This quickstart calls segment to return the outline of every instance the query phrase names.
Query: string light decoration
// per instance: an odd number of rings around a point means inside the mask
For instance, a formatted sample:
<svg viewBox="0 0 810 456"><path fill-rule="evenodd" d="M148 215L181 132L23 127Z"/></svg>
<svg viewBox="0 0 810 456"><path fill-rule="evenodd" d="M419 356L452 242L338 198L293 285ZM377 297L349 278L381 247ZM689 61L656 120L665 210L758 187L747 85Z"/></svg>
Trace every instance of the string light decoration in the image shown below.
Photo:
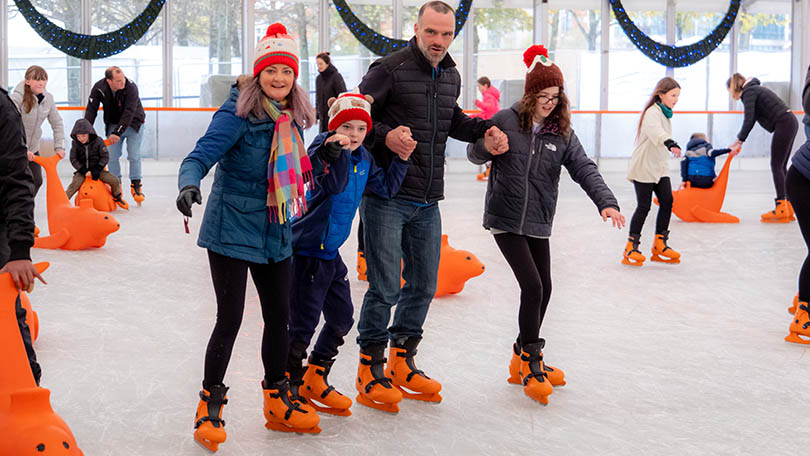
<svg viewBox="0 0 810 456"><path fill-rule="evenodd" d="M30 26L46 41L54 47L67 54L76 58L88 60L105 58L120 53L137 42L155 22L166 0L150 0L145 9L132 21L117 30L99 35L88 35L71 32L56 25L36 10L30 0L14 0L17 7Z"/></svg>
<svg viewBox="0 0 810 456"><path fill-rule="evenodd" d="M379 56L383 56L407 46L408 41L391 38L378 33L364 23L353 13L346 0L333 0L334 5L343 21L357 40L373 53ZM455 14L455 36L459 34L467 20L472 3L472 0L461 0Z"/></svg>
<svg viewBox="0 0 810 456"><path fill-rule="evenodd" d="M741 0L730 0L730 5L724 17L711 33L696 43L684 46L672 46L659 43L644 34L632 21L619 0L610 0L611 7L621 28L633 44L644 54L656 62L668 67L683 67L691 65L706 57L720 45L732 28L741 4Z"/></svg>

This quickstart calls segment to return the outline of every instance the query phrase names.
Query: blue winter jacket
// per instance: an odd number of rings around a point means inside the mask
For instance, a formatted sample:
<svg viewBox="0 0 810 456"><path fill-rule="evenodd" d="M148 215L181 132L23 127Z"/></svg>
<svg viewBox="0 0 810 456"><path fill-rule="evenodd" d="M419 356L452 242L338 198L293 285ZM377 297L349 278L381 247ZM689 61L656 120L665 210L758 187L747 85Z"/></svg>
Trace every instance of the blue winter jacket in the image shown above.
<svg viewBox="0 0 810 456"><path fill-rule="evenodd" d="M729 153L731 149L714 149L710 143L700 138L696 138L689 141L687 145L687 151L681 163L681 176L684 181L688 180L688 176L708 176L712 178L716 177L715 169L716 161L716 157L722 155Z"/></svg>
<svg viewBox="0 0 810 456"><path fill-rule="evenodd" d="M408 168L408 163L396 157L386 171L375 164L373 157L362 145L352 152L346 148L335 163L324 168L323 163L317 155L317 151L326 139L328 131L318 135L308 149L309 156L313 164L314 184L307 197L307 213L293 223L294 250L295 254L326 259L334 259L337 255L339 247L349 238L354 217L366 187L384 199L390 199L397 193Z"/></svg>
<svg viewBox="0 0 810 456"><path fill-rule="evenodd" d="M227 100L214 115L204 136L197 141L194 149L181 163L178 180L178 189L191 185L199 187L202 179L216 163L217 167L199 234L198 245L225 256L257 263L279 262L292 255L291 223L282 224L271 222L267 201L268 190L267 169L275 123L270 117L258 119L251 116L247 119L236 116L236 104L239 93L238 88L234 85Z"/></svg>

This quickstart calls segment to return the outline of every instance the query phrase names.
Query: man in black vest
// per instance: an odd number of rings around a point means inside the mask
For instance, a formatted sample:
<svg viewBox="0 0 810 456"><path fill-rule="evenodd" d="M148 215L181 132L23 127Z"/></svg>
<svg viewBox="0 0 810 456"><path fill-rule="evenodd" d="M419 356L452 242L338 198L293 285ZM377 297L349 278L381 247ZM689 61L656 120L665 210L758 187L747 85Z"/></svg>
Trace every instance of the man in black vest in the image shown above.
<svg viewBox="0 0 810 456"><path fill-rule="evenodd" d="M493 150L508 150L506 135L486 120L468 118L457 104L461 85L460 75L447 51L454 37L455 14L452 7L441 1L430 1L420 8L414 36L406 47L373 63L359 86L360 92L373 96L372 115L374 127L366 139L377 163L384 168L405 152L411 152L407 173L396 196L387 201L367 192L359 209L363 223L369 286L360 313L357 339L361 349L357 386L362 404L388 411L398 410L397 404L403 396L428 401L440 401L441 384L414 367L414 356L422 335L422 328L436 288L442 230L438 201L444 198L445 147L448 136L469 143L483 137ZM383 375L384 352L389 340L391 344L388 362ZM393 305L397 306L392 327L388 327ZM400 290L401 261L405 264L401 274L407 284Z"/></svg>
<svg viewBox="0 0 810 456"><path fill-rule="evenodd" d="M105 77L97 82L91 90L84 117L93 125L97 115L99 104L103 104L104 110L103 116L105 127L105 134L109 142L109 159L108 170L121 181L122 175L119 161L122 154L122 147L125 140L127 144L127 158L130 164L129 173L133 198L139 203L145 198L142 192L141 181L142 177L140 148L144 133L145 113L141 102L136 84L127 78L119 67L111 66L105 70Z"/></svg>
<svg viewBox="0 0 810 456"><path fill-rule="evenodd" d="M0 88L0 273L9 273L17 289L30 292L33 288L35 277L46 283L33 265L30 258L30 250L34 243L34 182L29 166L24 128L21 116L15 105L4 89ZM33 349L30 330L26 322L26 311L21 305L20 296L16 297L15 310L19 328L35 381L39 384L41 371Z"/></svg>

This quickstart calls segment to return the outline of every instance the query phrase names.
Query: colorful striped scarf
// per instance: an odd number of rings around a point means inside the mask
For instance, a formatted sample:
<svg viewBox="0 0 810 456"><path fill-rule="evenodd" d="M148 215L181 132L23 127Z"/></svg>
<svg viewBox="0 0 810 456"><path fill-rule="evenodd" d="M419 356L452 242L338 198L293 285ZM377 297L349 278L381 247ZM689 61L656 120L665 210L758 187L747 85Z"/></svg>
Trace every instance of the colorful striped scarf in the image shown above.
<svg viewBox="0 0 810 456"><path fill-rule="evenodd" d="M312 167L302 139L297 127L293 125L292 112L288 109L284 109L266 96L262 96L262 103L265 110L275 122L267 173L269 185L267 202L270 212L270 220L282 224L302 215L307 210L306 206L305 187L312 179Z"/></svg>

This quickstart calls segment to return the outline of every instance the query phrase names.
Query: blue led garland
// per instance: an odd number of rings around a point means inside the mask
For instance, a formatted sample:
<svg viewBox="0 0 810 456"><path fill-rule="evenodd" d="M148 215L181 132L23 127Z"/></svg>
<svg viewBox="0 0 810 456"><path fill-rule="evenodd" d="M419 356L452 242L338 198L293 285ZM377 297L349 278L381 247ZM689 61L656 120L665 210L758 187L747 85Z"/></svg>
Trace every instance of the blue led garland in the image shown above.
<svg viewBox="0 0 810 456"><path fill-rule="evenodd" d="M120 53L137 42L153 24L161 10L166 0L151 0L144 10L132 21L117 30L99 35L88 35L75 33L59 27L38 12L29 0L15 0L16 5L23 16L32 28L46 41L54 47L67 54L74 57L88 60L105 58Z"/></svg>
<svg viewBox="0 0 810 456"><path fill-rule="evenodd" d="M376 55L383 56L407 46L408 41L391 38L376 32L365 24L353 13L346 0L332 0L341 18L358 41ZM461 0L455 14L455 35L459 34L467 20L472 3L472 0Z"/></svg>
<svg viewBox="0 0 810 456"><path fill-rule="evenodd" d="M659 43L645 35L632 21L619 0L610 0L611 6L620 26L633 44L643 53L651 59L667 67L684 67L695 63L706 57L720 45L732 27L741 4L741 0L730 0L730 5L724 17L715 29L708 35L698 42L684 46L672 46Z"/></svg>

